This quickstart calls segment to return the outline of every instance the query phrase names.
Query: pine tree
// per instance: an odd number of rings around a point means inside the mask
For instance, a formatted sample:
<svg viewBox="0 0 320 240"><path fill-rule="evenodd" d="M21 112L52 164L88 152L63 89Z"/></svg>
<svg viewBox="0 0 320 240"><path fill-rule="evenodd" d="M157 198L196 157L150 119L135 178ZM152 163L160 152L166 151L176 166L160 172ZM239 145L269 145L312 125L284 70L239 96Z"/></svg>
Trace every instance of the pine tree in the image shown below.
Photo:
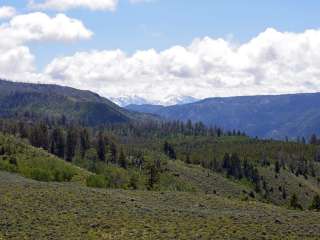
<svg viewBox="0 0 320 240"><path fill-rule="evenodd" d="M0 156L3 156L5 154L5 150L3 146L0 146Z"/></svg>
<svg viewBox="0 0 320 240"><path fill-rule="evenodd" d="M309 208L311 210L315 210L320 211L320 197L319 195L315 195L317 196L314 196L312 203Z"/></svg>
<svg viewBox="0 0 320 240"><path fill-rule="evenodd" d="M50 152L55 155L61 158L64 158L65 150L65 141L63 131L59 128L55 128L52 133L51 137L50 146Z"/></svg>
<svg viewBox="0 0 320 240"><path fill-rule="evenodd" d="M170 158L172 159L176 159L176 153L172 145L171 145L166 141L165 141L163 149L164 149L164 153Z"/></svg>
<svg viewBox="0 0 320 240"><path fill-rule="evenodd" d="M222 165L223 169L227 170L228 169L229 169L231 165L230 160L230 155L227 153L225 153L223 160L223 164Z"/></svg>
<svg viewBox="0 0 320 240"><path fill-rule="evenodd" d="M186 127L188 134L192 135L193 133L193 125L191 120L189 119L187 122Z"/></svg>
<svg viewBox="0 0 320 240"><path fill-rule="evenodd" d="M29 139L31 144L32 145L39 148L44 148L42 149L48 150L49 145L48 138L48 129L46 125L42 123L40 124L36 124L32 127L31 127Z"/></svg>
<svg viewBox="0 0 320 240"><path fill-rule="evenodd" d="M188 153L186 157L186 162L187 164L191 164L192 163L190 158L190 154Z"/></svg>
<svg viewBox="0 0 320 240"><path fill-rule="evenodd" d="M261 165L265 167L265 166L269 166L270 164L270 163L266 154L267 153L263 153L261 159Z"/></svg>
<svg viewBox="0 0 320 240"><path fill-rule="evenodd" d="M293 194L290 199L290 207L294 209L298 209L302 210L302 206L299 204L297 195L295 194Z"/></svg>
<svg viewBox="0 0 320 240"><path fill-rule="evenodd" d="M41 146L43 149L48 150L49 148L49 131L47 125L45 123L41 123L39 127L41 132Z"/></svg>
<svg viewBox="0 0 320 240"><path fill-rule="evenodd" d="M282 193L282 197L283 199L287 199L287 193L284 185L281 189Z"/></svg>
<svg viewBox="0 0 320 240"><path fill-rule="evenodd" d="M23 122L19 122L18 124L19 132L21 138L28 138L28 130Z"/></svg>
<svg viewBox="0 0 320 240"><path fill-rule="evenodd" d="M29 139L32 146L40 148L41 147L41 143L40 128L39 130L38 126L33 126L31 129Z"/></svg>
<svg viewBox="0 0 320 240"><path fill-rule="evenodd" d="M232 164L231 168L232 174L235 178L240 179L242 178L242 174L241 163L239 156L235 153L233 155L232 153L231 160L231 166Z"/></svg>
<svg viewBox="0 0 320 240"><path fill-rule="evenodd" d="M89 134L87 130L87 129L84 128L80 133L80 143L79 141L80 153L82 158L84 157L85 153L89 148L90 150L90 141Z"/></svg>
<svg viewBox="0 0 320 240"><path fill-rule="evenodd" d="M92 172L96 172L97 170L97 164L99 160L99 157L96 150L97 149L91 148L87 150L85 154L84 159L87 161L89 165L88 166L88 170Z"/></svg>
<svg viewBox="0 0 320 240"><path fill-rule="evenodd" d="M213 170L217 172L220 172L221 171L220 167L221 167L219 163L216 158L214 158L213 163Z"/></svg>
<svg viewBox="0 0 320 240"><path fill-rule="evenodd" d="M159 178L159 174L158 170L154 164L153 166L151 166L149 170L149 174L148 189L150 190L154 189L154 185L158 182Z"/></svg>
<svg viewBox="0 0 320 240"><path fill-rule="evenodd" d="M119 163L120 167L125 168L123 169L127 169L128 165L128 163L125 155L123 151L123 149L121 149L119 157Z"/></svg>
<svg viewBox="0 0 320 240"><path fill-rule="evenodd" d="M320 162L320 148L317 148L314 159L315 162Z"/></svg>
<svg viewBox="0 0 320 240"><path fill-rule="evenodd" d="M100 131L98 135L97 154L98 153L99 160L105 162L106 160L106 145L104 137L103 132Z"/></svg>
<svg viewBox="0 0 320 240"><path fill-rule="evenodd" d="M278 175L280 172L280 164L278 160L275 162L275 171Z"/></svg>
<svg viewBox="0 0 320 240"><path fill-rule="evenodd" d="M115 143L113 142L110 143L110 148L111 162L115 164L117 163L117 147Z"/></svg>
<svg viewBox="0 0 320 240"><path fill-rule="evenodd" d="M66 160L70 162L71 162L75 154L75 152L78 140L78 134L75 128L71 127L73 128L68 129L67 133L66 148Z"/></svg>

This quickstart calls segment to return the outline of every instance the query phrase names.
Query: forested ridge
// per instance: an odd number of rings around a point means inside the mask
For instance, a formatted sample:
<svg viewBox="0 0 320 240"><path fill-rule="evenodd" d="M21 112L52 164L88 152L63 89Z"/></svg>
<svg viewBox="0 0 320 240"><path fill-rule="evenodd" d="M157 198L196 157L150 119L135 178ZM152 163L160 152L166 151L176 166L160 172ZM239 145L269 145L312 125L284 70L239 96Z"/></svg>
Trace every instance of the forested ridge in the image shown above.
<svg viewBox="0 0 320 240"><path fill-rule="evenodd" d="M198 166L203 169L203 174L207 175L216 174L236 183L240 189L243 185L247 190L243 190L241 197L245 199L255 199L296 208L290 201L294 197L305 209L311 205L312 198L318 199L320 179L320 154L319 141L315 134L308 140L302 139L284 142L251 138L239 130L225 131L219 127L208 128L200 122L199 123L172 121L174 122L149 121L126 124L111 124L98 127L85 127L68 120L64 117L57 120L42 120L35 122L4 120L0 120L0 130L2 134L0 149L1 158L0 165L2 169L20 173L25 176L42 181L71 181L73 174L69 166L76 166L89 172L84 183L89 187L152 190L199 191L199 187L195 186L192 180L177 171L177 166ZM28 170L22 168L19 160L15 141L41 149L56 157L65 161L68 165L60 165L61 169L47 168L41 165L37 166L37 162ZM216 186L207 186L207 193L217 194ZM28 151L26 147L26 156Z"/></svg>

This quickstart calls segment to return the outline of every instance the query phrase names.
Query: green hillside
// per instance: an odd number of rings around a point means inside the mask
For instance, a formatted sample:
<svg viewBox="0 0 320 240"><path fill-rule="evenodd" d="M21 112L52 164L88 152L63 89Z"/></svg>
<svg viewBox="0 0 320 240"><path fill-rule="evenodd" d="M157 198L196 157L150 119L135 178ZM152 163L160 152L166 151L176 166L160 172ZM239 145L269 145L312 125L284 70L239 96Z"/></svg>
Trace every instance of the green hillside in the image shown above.
<svg viewBox="0 0 320 240"><path fill-rule="evenodd" d="M23 141L7 135L0 134L0 170L7 171L19 174L29 178L41 181L71 182L78 182L84 184L87 177L91 174L87 171L79 168L41 149L32 147Z"/></svg>
<svg viewBox="0 0 320 240"><path fill-rule="evenodd" d="M194 164L201 165L202 172L199 170L197 176L205 176L209 179L216 175L225 180L233 181L242 195L250 195L251 191L256 192L254 184L244 177L238 178L226 173L227 170L222 168L224 155L227 153L231 154L236 153L242 165L246 161L257 169L260 177L259 187L260 191L254 195L259 198L262 197L265 201L273 203L277 205L288 205L290 197L296 193L303 207L307 208L315 195L320 194L320 163L315 159L320 149L314 145L291 142L267 141L252 139L245 137L223 137L214 139L209 137L181 137L170 139L176 151L177 158L189 162L188 169L183 171L188 174L181 175L191 175L195 170ZM228 185L220 180L216 180L214 183L208 184L210 187L207 191L218 191L219 188L228 189ZM189 176L189 180L196 179L195 177ZM276 165L279 165L279 170L276 172ZM195 168L200 170L200 166Z"/></svg>
<svg viewBox="0 0 320 240"><path fill-rule="evenodd" d="M319 214L315 212L303 211L295 211L256 202L247 202L211 195L187 193L127 191L119 190L101 190L91 189L72 184L42 183L29 180L8 173L0 172L0 209L1 213L0 224L0 236L5 239L122 239L240 239L319 239L320 233Z"/></svg>
<svg viewBox="0 0 320 240"><path fill-rule="evenodd" d="M295 195L299 204L306 210L311 204L315 196L320 195L320 149L318 145L293 142L287 142L253 139L237 133L218 136L209 129L191 133L187 130L175 130L176 123L159 124L158 127L143 124L133 125L117 125L98 130L79 126L47 127L42 123L34 124L10 121L3 121L0 126L16 136L0 135L1 169L19 173L26 177L44 181L71 181L82 175L82 180L90 187L165 191L196 192L246 200L256 200L290 208L290 200ZM32 144L38 148L32 147L28 144ZM22 135L24 140L20 140Z"/></svg>

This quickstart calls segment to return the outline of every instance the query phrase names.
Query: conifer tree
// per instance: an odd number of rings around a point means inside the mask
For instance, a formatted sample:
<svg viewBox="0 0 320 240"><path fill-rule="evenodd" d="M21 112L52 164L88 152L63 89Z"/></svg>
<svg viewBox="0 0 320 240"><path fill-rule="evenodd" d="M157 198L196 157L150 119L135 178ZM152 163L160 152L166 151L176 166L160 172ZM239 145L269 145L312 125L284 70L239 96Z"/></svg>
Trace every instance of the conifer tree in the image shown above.
<svg viewBox="0 0 320 240"><path fill-rule="evenodd" d="M59 128L55 128L52 133L51 137L50 148L50 152L55 155L61 158L64 158L65 150L65 141L63 131Z"/></svg>
<svg viewBox="0 0 320 240"><path fill-rule="evenodd" d="M281 189L282 193L282 197L283 199L287 199L287 194L285 186L284 185Z"/></svg>
<svg viewBox="0 0 320 240"><path fill-rule="evenodd" d="M317 195L315 195L311 204L309 208L311 210L315 210L320 211L320 197L317 193Z"/></svg>
<svg viewBox="0 0 320 240"><path fill-rule="evenodd" d="M120 167L125 168L123 169L127 169L128 165L128 163L125 155L123 151L123 149L121 149L119 157L119 163Z"/></svg>
<svg viewBox="0 0 320 240"><path fill-rule="evenodd" d="M225 168L225 170L230 168L231 164L230 161L230 155L227 153L226 152L223 159L223 163L222 166L224 170Z"/></svg>
<svg viewBox="0 0 320 240"><path fill-rule="evenodd" d="M89 148L90 150L90 141L89 134L87 130L87 129L84 128L80 133L80 142L79 140L80 153L82 158L84 157L85 153Z"/></svg>
<svg viewBox="0 0 320 240"><path fill-rule="evenodd" d="M231 156L231 167L229 171L230 171L230 175L234 176L235 178L240 179L242 178L242 175L241 162L237 154L235 153L234 152Z"/></svg>
<svg viewBox="0 0 320 240"><path fill-rule="evenodd" d="M71 162L75 154L75 152L78 140L78 136L77 132L75 128L71 127L72 128L69 128L67 132L66 149L66 160L70 162Z"/></svg>
<svg viewBox="0 0 320 240"><path fill-rule="evenodd" d="M186 157L186 162L187 164L191 164L190 154L188 153Z"/></svg>
<svg viewBox="0 0 320 240"><path fill-rule="evenodd" d="M302 210L302 206L299 204L297 195L295 194L293 194L290 199L290 207L294 209L298 209Z"/></svg>
<svg viewBox="0 0 320 240"><path fill-rule="evenodd" d="M278 160L275 162L275 173L279 174L280 170L280 164Z"/></svg>
<svg viewBox="0 0 320 240"><path fill-rule="evenodd" d="M148 186L149 190L150 190L154 189L154 185L156 184L159 179L159 174L158 170L155 165L154 165L150 167L149 172L149 177Z"/></svg>
<svg viewBox="0 0 320 240"><path fill-rule="evenodd" d="M115 143L113 142L110 143L110 148L111 162L115 164L117 163L117 154L118 150L117 152L117 147Z"/></svg>
<svg viewBox="0 0 320 240"><path fill-rule="evenodd" d="M164 152L168 157L172 159L176 159L176 153L172 145L171 145L166 141L165 141L164 145L163 149L164 147Z"/></svg>
<svg viewBox="0 0 320 240"><path fill-rule="evenodd" d="M106 145L103 133L101 130L98 135L97 154L98 153L99 160L105 162L106 160Z"/></svg>

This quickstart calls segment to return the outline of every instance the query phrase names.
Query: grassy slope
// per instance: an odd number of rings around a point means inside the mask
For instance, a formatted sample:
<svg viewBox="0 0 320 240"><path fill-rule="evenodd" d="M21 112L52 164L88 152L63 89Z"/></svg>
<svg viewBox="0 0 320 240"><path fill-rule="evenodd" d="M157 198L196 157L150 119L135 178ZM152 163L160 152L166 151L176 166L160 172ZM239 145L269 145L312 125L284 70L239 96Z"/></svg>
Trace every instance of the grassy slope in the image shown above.
<svg viewBox="0 0 320 240"><path fill-rule="evenodd" d="M16 175L0 172L0 236L4 239L154 239L319 239L320 234L319 213L294 211L255 202L244 202L211 195L189 193L149 192L113 190L99 190L76 186L72 183L42 183L25 179Z"/></svg>
<svg viewBox="0 0 320 240"><path fill-rule="evenodd" d="M214 172L195 165L188 165L178 161L168 161L168 173L162 177L161 185L161 189L184 191L190 191L213 194L214 193L220 196L240 199L248 197L253 188L245 182L233 180L225 177L225 175ZM0 155L0 169L6 170L11 157L17 160L17 167L15 171L24 176L30 178L34 178L34 170L39 169L49 173L53 178L49 181L57 181L54 176L58 172L63 173L72 173L72 181L76 181L84 183L86 178L90 173L66 162L40 149L29 146L22 141L12 137L0 135L0 147L5 144L13 149L10 158ZM319 184L315 178L309 177L306 179L301 176L298 177L286 170L282 170L276 179L272 164L270 167L259 167L259 173L266 179L269 188L273 189L267 199L271 202L278 205L288 205L290 196L295 192L298 196L299 201L305 209L309 206L315 194L320 194ZM230 143L219 143L216 147L219 151L218 155L222 155L225 148L230 150L239 148L246 149L246 145L250 145L244 141L232 142ZM287 194L287 199L282 199L282 194L279 188L285 186ZM256 153L252 153L251 159L255 159L259 158L259 149ZM256 194L256 198L261 200L261 196ZM268 144L264 148L271 148ZM252 149L258 149L255 145Z"/></svg>
<svg viewBox="0 0 320 240"><path fill-rule="evenodd" d="M31 178L37 178L43 175L48 178L47 181L59 181L63 181L65 176L66 175L71 177L71 181L79 182L84 183L87 177L91 174L85 170L84 170L66 162L65 161L54 156L41 149L35 148L27 144L22 140L17 139L11 136L0 134L0 147L6 149L6 152L10 152L10 155L6 155L0 156L0 169L13 172L16 172L26 177ZM12 162L16 162L13 165Z"/></svg>
<svg viewBox="0 0 320 240"><path fill-rule="evenodd" d="M199 162L203 160L211 160L215 158L221 161L225 153L238 153L239 157L255 164L258 168L260 174L266 181L270 190L273 189L267 199L263 200L279 205L288 205L290 197L295 193L304 209L309 207L312 200L315 195L320 193L320 185L316 179L320 174L320 164L315 162L316 178L309 176L307 180L301 176L297 177L289 171L289 164L290 160L287 160L289 153L291 157L298 157L302 152L307 160L313 160L317 147L312 145L304 145L292 142L268 141L257 140L248 137L236 136L226 136L218 138L198 136L197 137L187 136L175 136L162 140L156 138L148 142L138 138L130 139L134 146L143 149L151 149L155 151L161 150L163 142L167 140L172 143L177 153L178 159L185 159L187 153L191 150L191 160L198 160ZM253 186L244 181L237 181L226 178L225 174L221 173L216 173L195 165L187 165L179 161L174 162L168 161L168 168L171 174L177 176L182 181L187 183L198 192L209 193L215 192L221 196L242 198L249 195L250 192L254 190ZM279 159L279 152L282 152L286 160L286 169L281 171L276 178L274 168L275 161ZM262 167L260 163L263 155L270 161L271 166ZM287 194L287 198L283 199L282 194L278 187L285 187ZM262 194L255 194L256 199L262 200Z"/></svg>
<svg viewBox="0 0 320 240"><path fill-rule="evenodd" d="M269 200L273 203L279 205L287 205L290 197L294 193L298 196L299 202L304 208L308 208L313 198L316 194L320 194L320 186L316 179L309 176L307 179L302 176L298 176L298 177L287 170L281 170L281 175L280 173L276 179L275 174L271 166L266 168L260 168L260 174L265 178L269 188L273 188L273 192L270 193ZM284 185L287 193L287 199L283 199L279 187L283 187Z"/></svg>
<svg viewBox="0 0 320 240"><path fill-rule="evenodd" d="M238 181L234 179L225 177L225 175L211 171L195 165L187 165L179 161L170 161L168 164L168 168L171 174L178 177L182 182L189 183L195 190L195 192L210 194L215 194L223 197L241 199L250 198L250 192L254 192L253 186L244 181ZM297 194L300 203L306 210L310 205L315 194L320 194L320 186L316 179L309 176L307 180L302 176L297 177L297 176L286 170L281 170L281 175L280 173L276 179L273 166L269 167L260 167L259 172L267 182L269 189L273 188L273 189L267 199L263 199L261 195L255 194L255 199L265 202L269 202L277 205L288 206L290 198L294 193ZM285 187L287 195L287 199L283 199L282 194L278 187Z"/></svg>
<svg viewBox="0 0 320 240"><path fill-rule="evenodd" d="M240 198L247 194L244 193L250 193L251 189L247 186L234 181L230 179L226 178L222 175L195 165L187 165L182 162L178 161L170 161L168 163L168 167L173 174L180 177L179 178L183 181L191 183L198 193L199 192L210 194L215 194L226 197L231 197Z"/></svg>
<svg viewBox="0 0 320 240"><path fill-rule="evenodd" d="M215 173L195 165L187 165L179 161L168 161L167 167L169 175L175 178L169 178L182 186L186 184L194 191L189 193L175 192L154 192L111 190L100 190L83 187L77 182L83 182L89 173L47 153L40 149L34 148L12 137L0 135L0 147L5 146L12 149L12 155L5 157L0 155L0 163L9 162L12 157L17 160L17 172L29 178L30 170L35 167L46 171L63 170L67 169L74 173L71 183L41 183L12 174L0 172L0 210L1 214L0 223L0 239L142 239L248 239L320 239L320 225L317 220L320 214L307 211L303 212L291 211L283 208L256 202L240 201L252 190L248 184L227 178L222 174ZM282 205L287 204L288 200L283 200L277 187L285 183L289 197L293 193L297 193L300 201L305 207L309 205L314 194L319 192L319 187L315 179L298 177L282 169L280 177L275 178L273 166L260 168L260 172L267 180L269 186L275 188L269 199L273 203ZM217 145L222 154L224 149L228 147L228 144ZM244 142L239 141L242 149L246 149ZM236 149L238 145L232 142L232 146ZM260 155L258 150L255 154Z"/></svg>
<svg viewBox="0 0 320 240"><path fill-rule="evenodd" d="M273 188L267 200L278 205L288 205L289 199L292 194L297 194L299 201L305 209L307 208L316 194L320 194L320 186L316 178L310 176L306 179L302 176L298 177L290 172L288 166L275 177L274 163L278 158L280 151L289 152L293 155L298 156L302 151L308 160L313 159L314 154L316 147L309 145L304 145L293 143L289 143L273 141L259 141L245 137L223 137L218 140L212 138L204 137L193 138L189 136L175 142L175 147L178 152L178 158L183 159L189 146L193 146L193 153L190 158L205 159L212 159L214 155L218 159L222 159L226 152L230 153L237 152L241 159L247 158L250 162L255 162L258 167L260 175L266 180L269 189ZM244 182L235 181L225 178L225 174L220 174L209 171L197 166L190 165L188 166L180 164L173 168L179 173L181 178L186 179L196 184L197 188L212 193L213 190L223 196L239 197L239 194L244 195L244 191L248 193L253 190ZM264 154L271 163L271 166L261 167L258 163ZM283 200L279 187L285 186L288 198ZM319 163L314 163L317 177L320 174Z"/></svg>

